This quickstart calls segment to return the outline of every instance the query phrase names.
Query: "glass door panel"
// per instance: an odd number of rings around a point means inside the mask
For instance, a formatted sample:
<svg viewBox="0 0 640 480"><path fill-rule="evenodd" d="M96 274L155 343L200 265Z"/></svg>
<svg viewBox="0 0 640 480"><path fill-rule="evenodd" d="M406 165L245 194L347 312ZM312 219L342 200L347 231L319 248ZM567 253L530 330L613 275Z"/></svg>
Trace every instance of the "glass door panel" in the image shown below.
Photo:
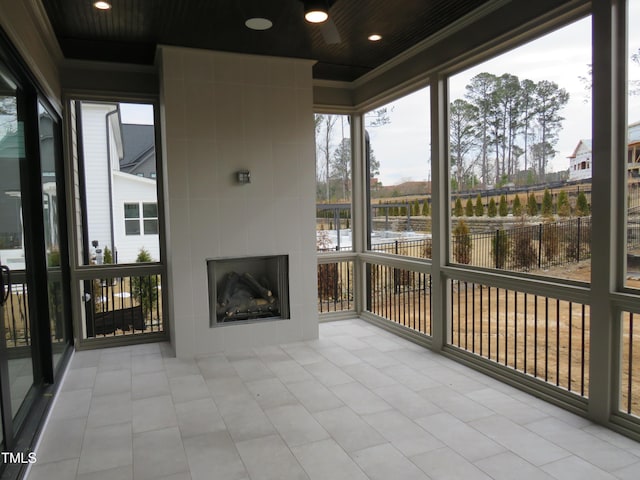
<svg viewBox="0 0 640 480"><path fill-rule="evenodd" d="M0 64L0 169L1 173L0 178L0 264L5 266L6 299L2 309L2 330L0 363L5 363L2 369L4 420L8 417L6 410L10 407L12 419L16 417L34 381L28 302L28 289L26 283L26 269L23 222L21 172L25 157L24 131L17 88L10 76L4 73ZM10 402L5 398L9 392Z"/></svg>

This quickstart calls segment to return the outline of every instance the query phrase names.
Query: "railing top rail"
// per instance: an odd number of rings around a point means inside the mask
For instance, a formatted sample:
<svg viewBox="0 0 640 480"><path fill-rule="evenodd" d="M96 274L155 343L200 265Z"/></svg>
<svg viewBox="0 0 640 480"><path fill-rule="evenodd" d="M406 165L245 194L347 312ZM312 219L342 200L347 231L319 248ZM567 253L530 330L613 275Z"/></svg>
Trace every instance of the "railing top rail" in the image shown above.
<svg viewBox="0 0 640 480"><path fill-rule="evenodd" d="M150 263L146 264L133 264L123 265L117 264L113 265L85 266L78 267L75 272L75 277L79 280L90 280L98 278L111 278L120 277L141 276L159 274L165 274L166 268L164 265L157 263Z"/></svg>

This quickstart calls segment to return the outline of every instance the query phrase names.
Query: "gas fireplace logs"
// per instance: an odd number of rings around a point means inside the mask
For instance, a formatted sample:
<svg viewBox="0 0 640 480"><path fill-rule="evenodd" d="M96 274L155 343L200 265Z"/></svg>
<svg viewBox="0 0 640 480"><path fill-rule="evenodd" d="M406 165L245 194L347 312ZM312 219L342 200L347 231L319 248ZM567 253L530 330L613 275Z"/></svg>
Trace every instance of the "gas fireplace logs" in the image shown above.
<svg viewBox="0 0 640 480"><path fill-rule="evenodd" d="M260 283L249 273L228 272L224 277L218 288L217 303L216 311L218 320L223 322L227 321L244 320L254 318L277 316L279 312L278 300L268 287L268 282L262 278Z"/></svg>

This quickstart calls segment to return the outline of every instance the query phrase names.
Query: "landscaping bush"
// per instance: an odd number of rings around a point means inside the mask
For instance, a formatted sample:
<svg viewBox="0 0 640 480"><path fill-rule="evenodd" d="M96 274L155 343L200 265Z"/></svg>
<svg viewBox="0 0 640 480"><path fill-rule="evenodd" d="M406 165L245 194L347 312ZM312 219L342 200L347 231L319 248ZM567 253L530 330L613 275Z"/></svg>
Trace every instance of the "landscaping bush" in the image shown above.
<svg viewBox="0 0 640 480"><path fill-rule="evenodd" d="M542 206L542 210L541 212L543 216L552 216L553 214L553 200L551 194L547 188L545 188L543 196Z"/></svg>
<svg viewBox="0 0 640 480"><path fill-rule="evenodd" d="M138 301L142 308L144 318L146 318L151 312L158 299L158 278L155 274L148 276L131 277L131 292L134 299ZM145 249L141 248L136 259L136 263L145 263L154 262L149 252Z"/></svg>
<svg viewBox="0 0 640 480"><path fill-rule="evenodd" d="M532 193L531 193L528 198L527 207L527 214L530 216L537 216L538 214L538 207L536 199L534 194Z"/></svg>
<svg viewBox="0 0 640 480"><path fill-rule="evenodd" d="M472 217L474 214L474 208L472 200L469 198L466 203L465 207L465 211L464 213L466 217Z"/></svg>
<svg viewBox="0 0 640 480"><path fill-rule="evenodd" d="M571 214L571 209L566 191L562 190L559 194L557 200L557 214L562 217L569 217Z"/></svg>
<svg viewBox="0 0 640 480"><path fill-rule="evenodd" d="M576 203L576 207L575 212L577 216L585 216L589 215L589 211L590 211L586 196L584 192L580 191L577 198Z"/></svg>
<svg viewBox="0 0 640 480"><path fill-rule="evenodd" d="M512 212L513 216L521 216L523 212L522 211L522 206L518 195L516 193L514 200L513 199Z"/></svg>
<svg viewBox="0 0 640 480"><path fill-rule="evenodd" d="M557 261L560 253L559 232L559 228L556 222L551 223L547 223L542 226L542 239L541 239L544 251L545 258L547 262L552 262Z"/></svg>
<svg viewBox="0 0 640 480"><path fill-rule="evenodd" d="M453 215L457 217L461 217L463 214L463 209L461 199L458 197L455 202L454 210Z"/></svg>
<svg viewBox="0 0 640 480"><path fill-rule="evenodd" d="M533 232L532 227L522 227L517 229L511 253L514 266L519 269L528 270L537 263L537 252L532 242Z"/></svg>
<svg viewBox="0 0 640 480"><path fill-rule="evenodd" d="M504 217L508 215L508 207L506 197L503 193L500 198L498 212L499 216Z"/></svg>
<svg viewBox="0 0 640 480"><path fill-rule="evenodd" d="M468 226L466 224L463 220L459 220L453 232L453 241L454 239L453 252L455 261L460 264L469 264L471 261L472 241Z"/></svg>
<svg viewBox="0 0 640 480"><path fill-rule="evenodd" d="M475 216L480 217L484 215L484 208L480 194L478 194L476 198L475 211L475 213L474 211Z"/></svg>
<svg viewBox="0 0 640 480"><path fill-rule="evenodd" d="M497 214L497 208L495 200L491 197L487 210L487 215L490 217L495 217Z"/></svg>
<svg viewBox="0 0 640 480"><path fill-rule="evenodd" d="M510 248L510 240L507 234L503 228L500 228L496 233L492 240L492 251L493 263L496 268L500 269L505 268L507 257L508 259Z"/></svg>

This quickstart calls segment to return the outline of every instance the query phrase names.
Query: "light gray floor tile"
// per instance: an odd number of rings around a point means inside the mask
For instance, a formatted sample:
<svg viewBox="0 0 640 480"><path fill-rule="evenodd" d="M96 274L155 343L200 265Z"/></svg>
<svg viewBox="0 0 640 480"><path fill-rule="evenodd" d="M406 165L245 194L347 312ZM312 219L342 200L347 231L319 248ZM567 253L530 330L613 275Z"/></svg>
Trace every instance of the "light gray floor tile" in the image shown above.
<svg viewBox="0 0 640 480"><path fill-rule="evenodd" d="M217 355L198 358L196 362L201 373L205 379L217 379L231 377L238 377L237 371L236 371L224 355L221 354Z"/></svg>
<svg viewBox="0 0 640 480"><path fill-rule="evenodd" d="M353 458L371 480L387 480L392 478L395 480L427 480L430 478L412 462L398 451L392 445L388 443L357 451L351 454Z"/></svg>
<svg viewBox="0 0 640 480"><path fill-rule="evenodd" d="M416 392L441 385L439 382L422 374L416 370L406 365L397 363L397 364L382 368L381 371L390 377L395 379L399 383Z"/></svg>
<svg viewBox="0 0 640 480"><path fill-rule="evenodd" d="M334 440L330 439L291 448L292 451L310 478L312 480L367 480L367 477L358 466L340 447Z"/></svg>
<svg viewBox="0 0 640 480"><path fill-rule="evenodd" d="M84 389L93 389L95 383L97 372L97 367L83 367L81 368L77 368L71 369L66 373L64 383L61 388L62 391L72 391Z"/></svg>
<svg viewBox="0 0 640 480"><path fill-rule="evenodd" d="M170 395L162 395L164 396L145 398L133 401L133 429L134 433L160 429L171 427L177 427L177 419L174 406Z"/></svg>
<svg viewBox="0 0 640 480"><path fill-rule="evenodd" d="M637 480L640 476L640 461L636 463L615 471L613 473L614 476L622 480Z"/></svg>
<svg viewBox="0 0 640 480"><path fill-rule="evenodd" d="M426 399L464 422L475 420L492 416L495 412L479 403L447 386L440 386L421 391L420 394Z"/></svg>
<svg viewBox="0 0 640 480"><path fill-rule="evenodd" d="M424 416L441 412L441 408L430 402L404 385L396 384L373 389L373 392L403 414L412 419L420 418Z"/></svg>
<svg viewBox="0 0 640 480"><path fill-rule="evenodd" d="M293 360L285 360L287 361L268 362L267 366L275 375L279 379L285 384L311 380L315 378L297 362Z"/></svg>
<svg viewBox="0 0 640 480"><path fill-rule="evenodd" d="M344 367L344 372L354 379L356 380L366 387L372 390L376 388L392 385L397 383L394 379L384 374L377 368L365 363Z"/></svg>
<svg viewBox="0 0 640 480"><path fill-rule="evenodd" d="M603 440L581 429L574 428L555 419L547 419L528 424L527 428L542 436L560 448L579 456L594 465L609 472L620 469L638 462L638 457Z"/></svg>
<svg viewBox="0 0 640 480"><path fill-rule="evenodd" d="M576 456L571 456L548 464L541 467L542 469L553 477L560 480L614 480L614 476L602 470L590 463Z"/></svg>
<svg viewBox="0 0 640 480"><path fill-rule="evenodd" d="M93 397L89 411L87 426L92 427L132 422L132 408L131 392L119 393L109 395L101 395Z"/></svg>
<svg viewBox="0 0 640 480"><path fill-rule="evenodd" d="M290 392L279 379L275 378L264 379L247 382L245 384L258 404L264 409L287 405L293 405L298 403L297 399Z"/></svg>
<svg viewBox="0 0 640 480"><path fill-rule="evenodd" d="M234 442L226 431L221 431L184 439L184 449L187 455L189 469L193 480L241 480L248 476L237 450Z"/></svg>
<svg viewBox="0 0 640 480"><path fill-rule="evenodd" d="M375 429L401 452L408 457L443 447L444 444L407 417L395 410L390 410L363 416L364 420Z"/></svg>
<svg viewBox="0 0 640 480"><path fill-rule="evenodd" d="M112 469L86 473L77 476L77 480L133 480L133 464L121 467L117 467Z"/></svg>
<svg viewBox="0 0 640 480"><path fill-rule="evenodd" d="M81 389L83 390L63 391L59 392L57 396L55 406L51 413L51 419L68 419L88 416L92 397L92 389Z"/></svg>
<svg viewBox="0 0 640 480"><path fill-rule="evenodd" d="M131 465L133 460L132 453L133 442L132 438L132 427L130 423L123 423L123 424L103 426L99 427L90 427L86 429L78 469L79 474L111 469L118 467Z"/></svg>
<svg viewBox="0 0 640 480"><path fill-rule="evenodd" d="M305 369L311 373L318 381L324 385L329 387L353 382L355 380L347 374L343 369L326 360L322 356L322 360L317 362L306 365Z"/></svg>
<svg viewBox="0 0 640 480"><path fill-rule="evenodd" d="M329 389L357 414L362 415L369 414L391 409L392 407L387 403L368 389L356 382L332 387Z"/></svg>
<svg viewBox="0 0 640 480"><path fill-rule="evenodd" d="M513 480L515 471L517 475L518 480L547 480L552 478L539 468L534 466L528 462L512 452L506 452L477 461L475 465L496 480Z"/></svg>
<svg viewBox="0 0 640 480"><path fill-rule="evenodd" d="M169 379L176 377L188 375L200 375L201 373L197 363L195 360L188 360L173 358L163 358L164 370Z"/></svg>
<svg viewBox="0 0 640 480"><path fill-rule="evenodd" d="M104 351L100 358L98 365L98 372L103 372L119 370L131 370L132 365L131 360L131 355L130 351L117 353L114 351Z"/></svg>
<svg viewBox="0 0 640 480"><path fill-rule="evenodd" d="M569 452L561 448L538 435L504 417L494 415L494 416L470 422L469 425L480 431L485 435L526 460L536 466L540 466L560 459L569 456Z"/></svg>
<svg viewBox="0 0 640 480"><path fill-rule="evenodd" d="M53 420L49 421L40 441L37 451L36 450L38 462L44 463L80 457L86 424L86 418L79 418L75 419L69 419Z"/></svg>
<svg viewBox="0 0 640 480"><path fill-rule="evenodd" d="M132 378L132 397L134 400L156 396L166 395L171 393L167 377L164 371L157 371L159 372L154 372L138 374L134 374Z"/></svg>
<svg viewBox="0 0 640 480"><path fill-rule="evenodd" d="M133 434L133 441L134 480L155 480L161 477L179 473L188 472L188 466L184 446L177 427L176 427Z"/></svg>
<svg viewBox="0 0 640 480"><path fill-rule="evenodd" d="M248 358L239 360L235 360L230 362L236 371L239 377L244 381L250 381L271 378L275 376L273 372L267 368L263 362L258 357L254 358Z"/></svg>
<svg viewBox="0 0 640 480"><path fill-rule="evenodd" d="M335 365L341 367L357 364L362 362L362 360L348 351L341 347L335 346L327 347L315 350L317 351L328 360Z"/></svg>
<svg viewBox="0 0 640 480"><path fill-rule="evenodd" d="M98 349L93 350L74 351L72 360L69 366L69 370L83 368L94 367L98 367L102 352Z"/></svg>
<svg viewBox="0 0 640 480"><path fill-rule="evenodd" d="M477 467L449 448L445 447L412 457L409 459L425 472L432 480L465 480L469 479L480 480L491 480L492 478L484 473Z"/></svg>
<svg viewBox="0 0 640 480"><path fill-rule="evenodd" d="M283 345L281 348L294 360L300 364L304 366L319 362L325 361L325 358L315 350L309 347L304 345L299 345L291 344L289 345Z"/></svg>
<svg viewBox="0 0 640 480"><path fill-rule="evenodd" d="M339 399L325 386L315 380L307 381L289 384L287 387L300 403L311 413L337 408L343 406L343 402Z"/></svg>
<svg viewBox="0 0 640 480"><path fill-rule="evenodd" d="M160 372L164 371L164 367L162 355L159 353L146 353L138 355L132 355L132 372L136 375L145 373Z"/></svg>
<svg viewBox="0 0 640 480"><path fill-rule="evenodd" d="M227 428L214 402L211 398L203 398L205 399L194 400L187 402L180 403L175 406L178 424L182 437L185 438L223 430Z"/></svg>
<svg viewBox="0 0 640 480"><path fill-rule="evenodd" d="M233 409L226 411L221 411L224 422L230 434L235 441L240 441L258 438L277 433L273 425L263 410L259 407L257 403L251 399L253 403L249 403L246 407L238 409Z"/></svg>
<svg viewBox="0 0 640 480"><path fill-rule="evenodd" d="M70 459L47 463L42 462L38 459L37 463L33 464L31 467L28 478L30 480L68 480L76 478L78 463L78 457Z"/></svg>
<svg viewBox="0 0 640 480"><path fill-rule="evenodd" d="M495 412L500 414L521 425L546 418L548 414L520 400L514 398L504 393L491 388L483 389L468 393L466 396L477 403Z"/></svg>
<svg viewBox="0 0 640 480"><path fill-rule="evenodd" d="M236 443L237 448L252 480L308 480L309 478L300 465L287 446L279 435L272 435L265 437Z"/></svg>
<svg viewBox="0 0 640 480"><path fill-rule="evenodd" d="M448 446L471 462L501 453L506 449L467 424L447 413L439 413L416 420L418 424Z"/></svg>
<svg viewBox="0 0 640 480"><path fill-rule="evenodd" d="M252 350L258 358L266 365L268 363L291 360L291 357L278 346L276 345L269 346L257 347Z"/></svg>
<svg viewBox="0 0 640 480"><path fill-rule="evenodd" d="M329 437L328 433L324 429L306 409L299 405L272 408L265 411L271 422L289 446L301 445L325 439Z"/></svg>
<svg viewBox="0 0 640 480"><path fill-rule="evenodd" d="M386 353L384 353L373 347L367 347L367 348L355 350L352 351L353 355L358 357L363 362L368 365L380 369L391 366L400 364L399 360ZM370 337L364 340L368 340Z"/></svg>
<svg viewBox="0 0 640 480"><path fill-rule="evenodd" d="M387 442L387 440L357 415L349 407L343 407L335 409L322 411L315 413L314 416L323 427L340 446L347 452L351 452Z"/></svg>
<svg viewBox="0 0 640 480"><path fill-rule="evenodd" d="M169 380L169 384L174 401L176 404L210 397L211 395L203 377L198 372L198 374L173 377Z"/></svg>
<svg viewBox="0 0 640 480"><path fill-rule="evenodd" d="M111 371L98 372L95 379L95 386L93 392L94 396L100 395L130 392L132 387L132 376L130 370L115 370Z"/></svg>

